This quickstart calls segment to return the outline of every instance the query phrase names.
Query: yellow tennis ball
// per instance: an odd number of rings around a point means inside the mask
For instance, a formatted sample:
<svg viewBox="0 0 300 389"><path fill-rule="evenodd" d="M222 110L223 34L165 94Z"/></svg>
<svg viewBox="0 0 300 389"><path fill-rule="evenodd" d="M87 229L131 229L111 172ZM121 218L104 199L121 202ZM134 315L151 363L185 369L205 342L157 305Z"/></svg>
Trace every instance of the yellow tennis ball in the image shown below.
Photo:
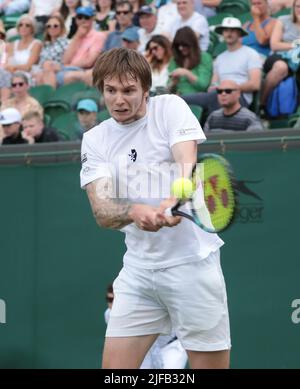
<svg viewBox="0 0 300 389"><path fill-rule="evenodd" d="M179 178L174 181L172 185L171 190L172 195L179 199L185 199L190 198L193 192L193 184L191 180L187 178Z"/></svg>

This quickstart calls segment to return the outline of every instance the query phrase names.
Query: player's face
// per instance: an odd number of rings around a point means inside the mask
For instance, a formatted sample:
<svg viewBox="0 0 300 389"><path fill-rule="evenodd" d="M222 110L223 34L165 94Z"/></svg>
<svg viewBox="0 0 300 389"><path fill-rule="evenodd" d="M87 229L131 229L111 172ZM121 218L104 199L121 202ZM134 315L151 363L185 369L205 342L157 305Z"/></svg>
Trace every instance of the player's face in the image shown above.
<svg viewBox="0 0 300 389"><path fill-rule="evenodd" d="M148 93L143 91L140 80L134 80L132 77L128 76L121 79L120 81L119 77L108 78L104 80L104 87L103 94L106 106L112 117L118 122L122 124L127 124L135 121L143 117L146 113L146 104Z"/></svg>

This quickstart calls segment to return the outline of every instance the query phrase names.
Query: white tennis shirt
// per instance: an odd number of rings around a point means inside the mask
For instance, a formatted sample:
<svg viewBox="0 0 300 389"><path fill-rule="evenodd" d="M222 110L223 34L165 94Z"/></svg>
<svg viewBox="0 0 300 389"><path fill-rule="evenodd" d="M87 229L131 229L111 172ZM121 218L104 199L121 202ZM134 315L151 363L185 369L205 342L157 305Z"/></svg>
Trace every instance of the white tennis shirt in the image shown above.
<svg viewBox="0 0 300 389"><path fill-rule="evenodd" d="M190 140L195 140L199 143L203 142L206 138L197 119L193 114L187 104L179 97L175 95L161 95L149 99L146 116L130 124L120 124L111 118L99 124L84 134L82 144L82 167L80 175L82 189L89 183L102 177L109 177L113 179L116 197L121 198L133 203L143 203L158 206L163 199L169 197L171 183L178 173L172 164L174 160L171 149L174 144ZM141 230L133 222L123 228L127 250L124 256L124 263L134 266L147 269L159 269L203 259L224 244L217 234L207 233L190 221L184 218L177 226L171 228L165 227L156 232L149 232Z"/></svg>

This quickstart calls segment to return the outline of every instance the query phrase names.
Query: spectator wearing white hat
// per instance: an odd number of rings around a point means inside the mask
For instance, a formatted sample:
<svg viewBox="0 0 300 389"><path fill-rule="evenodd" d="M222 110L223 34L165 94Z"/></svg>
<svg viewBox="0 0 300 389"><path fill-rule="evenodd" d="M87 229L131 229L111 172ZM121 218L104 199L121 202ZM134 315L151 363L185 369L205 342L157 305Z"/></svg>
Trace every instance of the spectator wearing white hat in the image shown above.
<svg viewBox="0 0 300 389"><path fill-rule="evenodd" d="M231 80L237 83L241 92L240 104L243 106L249 107L253 99L253 92L260 90L262 64L259 55L254 49L242 45L240 37L248 35L243 28L239 19L231 17L227 17L223 19L222 24L216 27L215 30L217 33L222 35L228 49L219 55L218 55L214 63L213 75L210 88L207 93L201 93L183 96L184 100L189 104L193 104L200 105L208 114L220 107L217 97L216 88L223 80Z"/></svg>
<svg viewBox="0 0 300 389"><path fill-rule="evenodd" d="M0 125L2 125L3 136L2 145L17 144L24 144L29 143L22 136L21 130L22 130L21 124L22 120L21 114L17 109L13 108L7 108L0 112Z"/></svg>

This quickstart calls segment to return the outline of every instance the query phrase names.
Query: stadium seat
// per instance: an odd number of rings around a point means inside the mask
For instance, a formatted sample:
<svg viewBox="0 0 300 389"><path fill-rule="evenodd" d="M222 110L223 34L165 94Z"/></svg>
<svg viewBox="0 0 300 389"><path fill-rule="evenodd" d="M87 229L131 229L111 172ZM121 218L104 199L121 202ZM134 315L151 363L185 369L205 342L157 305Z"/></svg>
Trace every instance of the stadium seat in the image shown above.
<svg viewBox="0 0 300 389"><path fill-rule="evenodd" d="M54 119L50 126L52 126L57 129L58 134L65 140L77 140L78 138L78 134L80 130L80 126L77 117L76 112L71 111L73 112L64 113Z"/></svg>
<svg viewBox="0 0 300 389"><path fill-rule="evenodd" d="M238 17L239 15L250 11L250 8L248 0L222 0L221 4L217 7L218 13L218 14L223 13L227 13L225 12L232 14L232 16Z"/></svg>
<svg viewBox="0 0 300 389"><path fill-rule="evenodd" d="M226 43L224 42L219 42L213 49L212 55L214 59L215 57L216 59L216 57L227 49Z"/></svg>
<svg viewBox="0 0 300 389"><path fill-rule="evenodd" d="M72 103L71 105L74 110L76 109L76 106L79 100L84 99L91 99L95 101L98 105L98 106L101 105L101 98L102 96L98 90L99 89L97 89L93 87L88 87L87 89L76 92L72 97Z"/></svg>
<svg viewBox="0 0 300 389"><path fill-rule="evenodd" d="M221 24L224 18L232 16L232 13L225 12L221 12L213 16L207 18L207 19L209 26L215 26Z"/></svg>
<svg viewBox="0 0 300 389"><path fill-rule="evenodd" d="M285 8L272 15L272 17L277 18L280 16L289 15L290 15L292 11L291 8Z"/></svg>
<svg viewBox="0 0 300 389"><path fill-rule="evenodd" d="M237 18L241 21L242 25L247 22L251 20L252 20L252 16L251 12L246 12L242 14L237 16Z"/></svg>
<svg viewBox="0 0 300 389"><path fill-rule="evenodd" d="M218 44L220 43L219 36L215 31L210 31L209 34L209 38L210 42L207 50L213 57L213 53Z"/></svg>
<svg viewBox="0 0 300 389"><path fill-rule="evenodd" d="M12 14L10 15L1 17L4 24L6 30L10 29L15 27L18 20L22 15L23 14Z"/></svg>
<svg viewBox="0 0 300 389"><path fill-rule="evenodd" d="M70 112L71 108L69 104L63 101L59 101L51 102L48 101L44 106L44 113L49 116L50 120L50 124L52 125L55 119L62 115Z"/></svg>
<svg viewBox="0 0 300 389"><path fill-rule="evenodd" d="M40 86L31 87L29 90L29 94L34 98L39 101L40 104L43 105L51 98L55 91L55 89L49 85L38 85Z"/></svg>
<svg viewBox="0 0 300 389"><path fill-rule="evenodd" d="M202 115L203 109L202 107L198 105L190 104L189 106L194 115L196 116L199 121L200 121Z"/></svg>
<svg viewBox="0 0 300 389"><path fill-rule="evenodd" d="M67 84L60 87L56 89L55 93L51 97L51 102L58 101L63 101L67 103L71 106L73 97L78 92L86 90L88 88L86 84L79 82L74 82L76 83Z"/></svg>

